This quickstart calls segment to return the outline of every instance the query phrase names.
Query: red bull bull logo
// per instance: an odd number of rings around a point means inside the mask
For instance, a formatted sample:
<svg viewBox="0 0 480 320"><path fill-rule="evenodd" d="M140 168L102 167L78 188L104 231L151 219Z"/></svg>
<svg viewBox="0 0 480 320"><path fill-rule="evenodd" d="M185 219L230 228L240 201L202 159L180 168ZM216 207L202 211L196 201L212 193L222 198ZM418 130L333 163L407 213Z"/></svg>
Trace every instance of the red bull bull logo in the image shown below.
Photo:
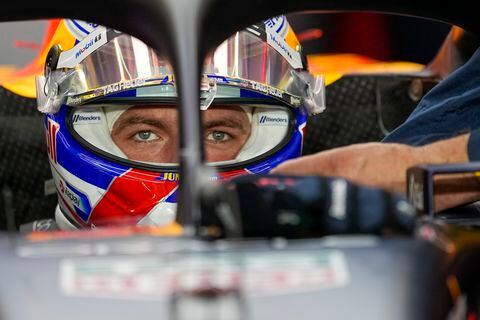
<svg viewBox="0 0 480 320"><path fill-rule="evenodd" d="M52 162L56 164L57 162L57 136L60 126L59 124L49 118L47 124L46 133L46 137L47 151L50 158Z"/></svg>

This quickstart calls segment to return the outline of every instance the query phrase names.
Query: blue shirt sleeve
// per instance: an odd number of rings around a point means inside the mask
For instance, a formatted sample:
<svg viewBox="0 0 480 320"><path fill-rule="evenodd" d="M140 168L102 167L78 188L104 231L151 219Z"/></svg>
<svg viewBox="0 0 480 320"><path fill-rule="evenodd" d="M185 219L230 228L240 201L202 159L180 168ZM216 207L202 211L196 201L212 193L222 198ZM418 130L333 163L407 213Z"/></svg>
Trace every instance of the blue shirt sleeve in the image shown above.
<svg viewBox="0 0 480 320"><path fill-rule="evenodd" d="M384 138L383 142L394 142L418 146L449 138L464 133L480 129L480 49L477 50L468 62L459 68L433 88L427 93L406 121ZM469 145L476 146L480 149L480 130L477 130L478 139L472 135ZM478 150L478 157L471 153L471 160L480 160L480 150Z"/></svg>
<svg viewBox="0 0 480 320"><path fill-rule="evenodd" d="M480 128L472 131L469 139L467 147L468 149L468 154L470 161L480 161Z"/></svg>

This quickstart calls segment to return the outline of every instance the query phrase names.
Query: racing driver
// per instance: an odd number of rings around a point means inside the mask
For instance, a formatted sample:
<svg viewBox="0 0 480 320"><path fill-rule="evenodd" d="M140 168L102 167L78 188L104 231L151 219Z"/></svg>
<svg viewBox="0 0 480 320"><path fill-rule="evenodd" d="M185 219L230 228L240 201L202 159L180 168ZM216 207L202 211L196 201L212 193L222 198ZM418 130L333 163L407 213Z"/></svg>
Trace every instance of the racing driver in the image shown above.
<svg viewBox="0 0 480 320"><path fill-rule="evenodd" d="M50 163L59 201L55 213L55 219L45 223L34 222L29 226L30 230L47 229L67 229L90 228L115 225L167 225L175 219L178 181L178 129L175 81L172 68L162 53L154 50L132 36L101 26L77 20L59 20L56 31L50 42L44 75L37 78L37 97L39 110L45 113L45 130ZM300 156L307 115L322 112L324 107L324 91L323 78L309 75L298 41L285 16L278 16L237 32L218 47L205 61L200 100L206 161L218 171L216 178L223 179L243 174L268 172L282 162Z"/></svg>

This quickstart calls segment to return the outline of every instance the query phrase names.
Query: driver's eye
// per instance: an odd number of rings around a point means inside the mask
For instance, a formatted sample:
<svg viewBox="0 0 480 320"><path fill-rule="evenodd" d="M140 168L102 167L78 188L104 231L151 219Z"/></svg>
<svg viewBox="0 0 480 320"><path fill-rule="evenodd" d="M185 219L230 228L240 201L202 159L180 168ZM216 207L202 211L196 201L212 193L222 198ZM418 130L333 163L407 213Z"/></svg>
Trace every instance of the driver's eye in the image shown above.
<svg viewBox="0 0 480 320"><path fill-rule="evenodd" d="M147 142L151 141L156 140L159 138L157 135L150 131L139 131L141 132L137 132L134 136L134 139L140 142Z"/></svg>
<svg viewBox="0 0 480 320"><path fill-rule="evenodd" d="M206 139L211 141L214 142L223 142L227 141L231 139L231 136L228 134L224 132L218 131L214 131L208 134Z"/></svg>

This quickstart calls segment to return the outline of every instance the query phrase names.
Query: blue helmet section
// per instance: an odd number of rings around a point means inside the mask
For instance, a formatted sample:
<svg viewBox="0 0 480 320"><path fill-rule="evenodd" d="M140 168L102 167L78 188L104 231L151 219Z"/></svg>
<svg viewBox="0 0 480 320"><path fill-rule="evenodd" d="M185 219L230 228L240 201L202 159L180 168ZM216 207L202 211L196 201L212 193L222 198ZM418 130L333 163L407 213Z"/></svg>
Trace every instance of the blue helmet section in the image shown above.
<svg viewBox="0 0 480 320"><path fill-rule="evenodd" d="M45 124L47 128L48 118L59 124L59 128L56 139L56 152L58 164L73 175L84 181L103 189L107 189L114 177L121 175L126 172L129 168L123 165L114 162L99 156L81 145L72 135L68 129L67 124L67 114L69 107L63 106L57 114L47 114Z"/></svg>
<svg viewBox="0 0 480 320"><path fill-rule="evenodd" d="M69 107L63 106L59 112L55 114L48 114L45 120L51 119L59 124L59 130L57 136L56 151L58 164L72 174L84 181L103 189L107 189L114 176L120 176L130 169L129 167L97 154L89 150L79 143L72 135L68 129L67 124L67 114ZM252 173L266 173L281 163L287 160L301 156L303 136L302 130L306 123L307 119L307 115L305 111L299 108L292 109L295 120L294 130L288 143L282 148L276 152L262 159L255 163L242 168ZM241 163L231 170L237 170L242 169ZM45 124L47 128L47 122Z"/></svg>

